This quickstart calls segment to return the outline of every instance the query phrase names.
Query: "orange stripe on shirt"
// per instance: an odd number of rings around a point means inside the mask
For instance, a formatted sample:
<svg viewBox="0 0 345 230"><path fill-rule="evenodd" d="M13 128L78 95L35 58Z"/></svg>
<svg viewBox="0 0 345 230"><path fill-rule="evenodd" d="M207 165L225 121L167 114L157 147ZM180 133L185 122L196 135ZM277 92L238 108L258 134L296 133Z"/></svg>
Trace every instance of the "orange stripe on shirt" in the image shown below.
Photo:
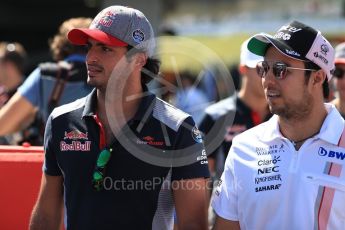
<svg viewBox="0 0 345 230"><path fill-rule="evenodd" d="M319 229L320 230L326 230L327 228L327 223L328 225L331 210L335 192L335 189L328 187L324 187L324 190L322 195L320 207L318 215ZM342 169L342 165L334 163L331 163L330 169L328 173L328 175L332 176L339 177Z"/></svg>

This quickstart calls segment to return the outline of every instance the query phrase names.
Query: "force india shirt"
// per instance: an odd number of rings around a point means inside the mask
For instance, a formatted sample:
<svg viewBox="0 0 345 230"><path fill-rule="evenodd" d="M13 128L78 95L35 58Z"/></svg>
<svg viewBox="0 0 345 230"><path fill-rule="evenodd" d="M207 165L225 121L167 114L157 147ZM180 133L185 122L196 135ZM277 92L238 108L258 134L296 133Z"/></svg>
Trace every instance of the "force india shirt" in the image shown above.
<svg viewBox="0 0 345 230"><path fill-rule="evenodd" d="M345 148L338 146L344 127L344 121L334 106L325 103L328 113L319 133L305 142L297 152L291 142L280 134L278 123L278 118L275 114L270 120L235 137L226 161L224 171L216 191L216 195L212 202L213 209L220 217L234 221L239 221L241 229L345 229Z"/></svg>

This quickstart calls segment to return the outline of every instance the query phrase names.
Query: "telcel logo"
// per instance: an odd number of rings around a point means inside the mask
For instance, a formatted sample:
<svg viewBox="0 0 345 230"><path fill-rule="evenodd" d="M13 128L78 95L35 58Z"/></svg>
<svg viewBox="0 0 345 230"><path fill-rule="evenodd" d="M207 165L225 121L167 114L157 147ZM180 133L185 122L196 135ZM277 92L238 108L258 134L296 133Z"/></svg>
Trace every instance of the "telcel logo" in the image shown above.
<svg viewBox="0 0 345 230"><path fill-rule="evenodd" d="M345 153L341 152L331 151L327 151L325 148L321 147L320 146L318 153L321 156L325 156L330 158L334 158L338 159L343 160L345 159Z"/></svg>

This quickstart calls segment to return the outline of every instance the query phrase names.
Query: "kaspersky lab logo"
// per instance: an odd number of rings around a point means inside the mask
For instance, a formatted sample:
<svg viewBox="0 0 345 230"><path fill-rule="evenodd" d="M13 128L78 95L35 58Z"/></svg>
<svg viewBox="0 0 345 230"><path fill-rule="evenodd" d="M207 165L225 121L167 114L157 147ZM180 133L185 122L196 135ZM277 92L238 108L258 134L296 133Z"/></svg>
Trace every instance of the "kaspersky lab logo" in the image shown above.
<svg viewBox="0 0 345 230"><path fill-rule="evenodd" d="M330 158L335 158L340 160L344 160L345 158L345 153L341 152L333 151L331 150L329 151L322 147L320 147L318 152L319 156L329 157Z"/></svg>

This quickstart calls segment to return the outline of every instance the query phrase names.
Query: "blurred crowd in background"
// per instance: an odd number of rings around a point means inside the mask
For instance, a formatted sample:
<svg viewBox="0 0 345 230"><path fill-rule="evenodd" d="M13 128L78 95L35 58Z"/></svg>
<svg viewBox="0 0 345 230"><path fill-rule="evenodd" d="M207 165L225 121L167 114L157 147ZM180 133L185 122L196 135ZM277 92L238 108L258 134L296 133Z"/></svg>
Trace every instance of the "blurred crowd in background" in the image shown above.
<svg viewBox="0 0 345 230"><path fill-rule="evenodd" d="M240 91L242 79L239 69L241 44L254 33L262 31L274 31L281 23L295 18L321 29L335 47L345 40L344 18L345 14L345 1L335 0L325 2L316 0L310 1L254 1L249 0L241 1L236 0L226 1L192 1L150 0L151 4L130 0L123 3L119 0L116 4L131 5L143 11L152 22L159 37L157 47L157 55L162 61L161 80L150 83L149 87L160 97L192 115L199 125L205 116L205 108ZM20 14L15 17L10 13L16 7L5 0L0 8L8 18L0 20L0 26L4 32L0 38L0 106L0 126L1 144L19 145L27 142L33 145L41 145L45 119L55 106L66 103L86 94L91 90L85 86L86 76L85 69L80 71L80 75L85 74L84 78L78 75L70 76L70 72L75 69L75 63L83 63L83 50L76 51L65 44L57 46L56 36L66 33L60 26L71 18L84 17L91 17L103 6L114 4L112 1L77 1L71 3L64 2L54 3L55 8L49 7L42 1L34 2L39 6L26 10L16 9ZM334 101L339 109L343 109L339 99L342 93L341 74L337 71L338 76L329 85L329 93L324 101ZM27 89L40 91L41 96L28 96ZM32 80L22 86L23 82L31 75L38 75L36 80ZM63 4L70 4L70 10L62 11ZM69 86L82 88L82 90L70 90ZM44 85L48 75L51 81L48 85ZM71 24L64 30L69 30L76 25ZM36 10L43 12L40 16L35 14ZM61 56L56 56L57 49L61 51Z"/></svg>

